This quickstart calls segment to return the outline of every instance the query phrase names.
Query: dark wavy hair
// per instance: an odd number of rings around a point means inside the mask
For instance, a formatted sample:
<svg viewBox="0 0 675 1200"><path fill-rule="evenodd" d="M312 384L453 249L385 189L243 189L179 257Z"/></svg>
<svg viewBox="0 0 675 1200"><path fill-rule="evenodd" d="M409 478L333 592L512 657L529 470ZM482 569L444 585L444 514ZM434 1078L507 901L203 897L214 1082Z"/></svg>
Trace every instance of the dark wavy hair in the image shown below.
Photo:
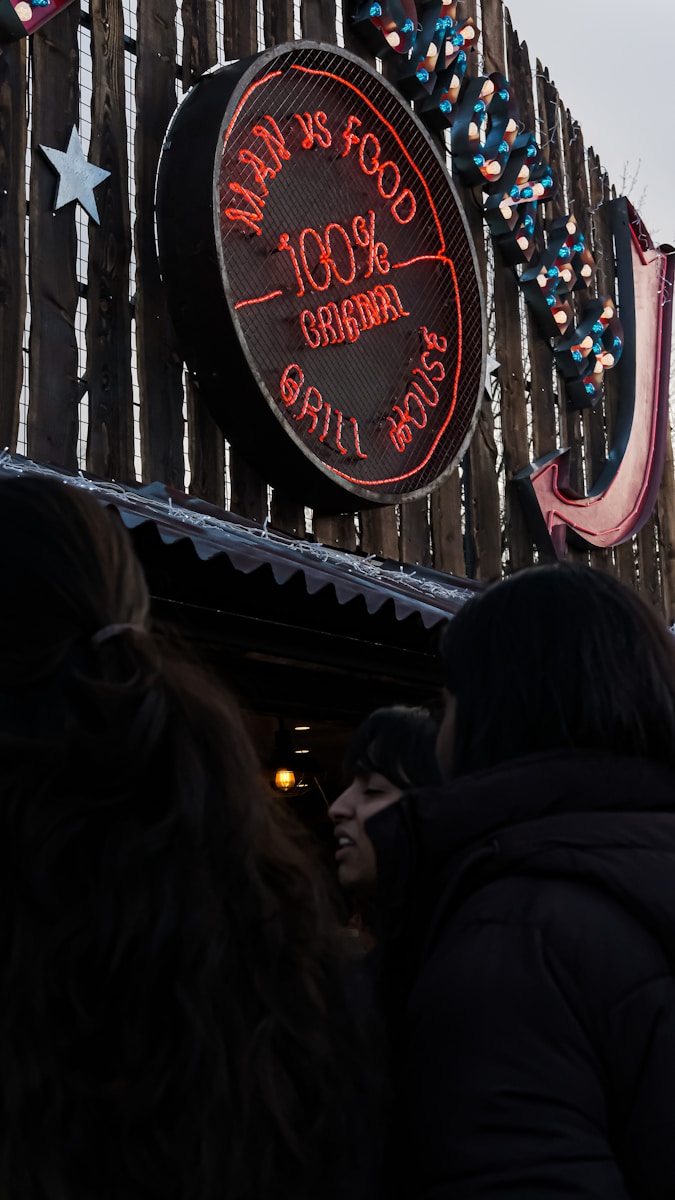
<svg viewBox="0 0 675 1200"><path fill-rule="evenodd" d="M370 772L378 772L400 789L440 783L440 773L436 761L435 749L438 727L428 710L421 707L392 706L375 709L357 728L348 746L343 763L343 775L346 781Z"/></svg>
<svg viewBox="0 0 675 1200"><path fill-rule="evenodd" d="M452 774L459 775L538 751L563 747L587 748L647 758L675 766L675 641L662 620L638 594L612 576L581 565L563 563L528 569L496 584L470 600L446 626L440 646L445 687L456 699Z"/></svg>
<svg viewBox="0 0 675 1200"><path fill-rule="evenodd" d="M148 590L120 519L77 488L26 476L0 485L0 741L0 1192L18 1200L296 1200L337 1195L355 1161L365 1075L365 1038L334 912L322 882L290 824L261 785L259 767L235 704L203 669L157 639L150 630ZM130 626L96 645L95 634L112 623Z"/></svg>

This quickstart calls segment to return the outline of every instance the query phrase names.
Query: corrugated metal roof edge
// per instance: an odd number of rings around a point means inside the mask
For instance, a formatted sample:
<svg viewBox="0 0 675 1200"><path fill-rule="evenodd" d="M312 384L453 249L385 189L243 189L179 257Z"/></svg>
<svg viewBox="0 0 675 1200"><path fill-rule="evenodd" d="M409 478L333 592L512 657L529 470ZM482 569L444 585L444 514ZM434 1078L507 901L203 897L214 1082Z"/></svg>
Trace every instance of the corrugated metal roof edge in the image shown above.
<svg viewBox="0 0 675 1200"><path fill-rule="evenodd" d="M116 507L129 529L151 522L166 545L187 538L203 561L224 553L237 571L248 574L267 564L280 586L301 571L310 596L330 585L341 606L359 595L372 615L391 599L398 621L416 613L427 629L453 615L481 586L472 580L462 580L432 570L331 548L305 539L297 539L269 527L268 521L259 525L160 483L137 487L101 480L82 472L76 474L42 464L4 450L0 455L0 478L14 478L24 474L45 476L88 491L101 502Z"/></svg>

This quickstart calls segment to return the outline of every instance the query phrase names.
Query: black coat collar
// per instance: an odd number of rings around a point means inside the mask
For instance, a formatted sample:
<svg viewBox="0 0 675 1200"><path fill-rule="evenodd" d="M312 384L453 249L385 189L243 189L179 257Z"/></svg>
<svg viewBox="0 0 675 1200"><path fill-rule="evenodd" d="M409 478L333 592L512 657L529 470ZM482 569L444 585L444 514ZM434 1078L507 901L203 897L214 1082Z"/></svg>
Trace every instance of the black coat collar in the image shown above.
<svg viewBox="0 0 675 1200"><path fill-rule="evenodd" d="M485 771L457 779L444 787L410 792L399 803L377 814L366 824L378 859L378 911L381 936L397 942L415 940L418 954L436 935L438 926L473 890L507 873L574 878L602 888L627 907L656 934L675 963L675 769L645 760L590 751L553 751L514 760Z"/></svg>

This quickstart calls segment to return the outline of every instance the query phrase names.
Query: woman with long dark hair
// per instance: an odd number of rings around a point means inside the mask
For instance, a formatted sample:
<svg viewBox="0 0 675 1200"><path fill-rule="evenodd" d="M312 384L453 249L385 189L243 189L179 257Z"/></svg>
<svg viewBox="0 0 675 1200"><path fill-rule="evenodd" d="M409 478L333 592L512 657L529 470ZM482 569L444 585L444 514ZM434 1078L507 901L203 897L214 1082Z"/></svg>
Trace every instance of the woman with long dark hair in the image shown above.
<svg viewBox="0 0 675 1200"><path fill-rule="evenodd" d="M374 849L365 828L366 821L384 808L398 801L407 789L437 784L441 779L435 752L438 727L427 708L395 705L376 709L363 720L351 737L343 761L344 789L329 807L336 843L335 858L339 883L350 893L355 908L348 925L364 953L373 949L377 882L377 867Z"/></svg>
<svg viewBox="0 0 675 1200"><path fill-rule="evenodd" d="M365 822L378 811L399 800L406 790L441 782L435 752L438 726L425 708L395 705L376 709L365 718L354 732L345 753L342 771L346 786L328 809L337 843L336 856L338 878L342 886L353 891L358 899L370 906L376 886L376 863L372 845L365 830Z"/></svg>
<svg viewBox="0 0 675 1200"><path fill-rule="evenodd" d="M157 639L150 626L148 589L120 520L75 487L23 477L0 485L0 911L0 1194L16 1200L294 1200L367 1195L368 1082L363 1028L341 951L342 939L322 882L284 815L261 787L259 767L235 705L205 671Z"/></svg>
<svg viewBox="0 0 675 1200"><path fill-rule="evenodd" d="M441 650L447 705L437 751L448 782L442 789L411 793L367 823L377 856L383 957L381 992L393 1041L397 1099L393 1107L390 1195L423 1200L463 1200L535 1197L539 1200L673 1200L675 1188L675 641L660 618L616 578L579 566L562 564L525 571L475 597L447 624Z"/></svg>

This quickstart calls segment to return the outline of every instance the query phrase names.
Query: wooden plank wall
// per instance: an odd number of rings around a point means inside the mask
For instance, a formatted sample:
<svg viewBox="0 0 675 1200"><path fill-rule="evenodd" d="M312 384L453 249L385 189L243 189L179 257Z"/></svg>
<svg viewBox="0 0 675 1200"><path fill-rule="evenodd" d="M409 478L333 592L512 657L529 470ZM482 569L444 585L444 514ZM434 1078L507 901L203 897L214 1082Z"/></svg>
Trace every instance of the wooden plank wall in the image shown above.
<svg viewBox="0 0 675 1200"><path fill-rule="evenodd" d="M28 42L0 49L0 446L18 447L37 459L119 480L164 480L220 505L303 538L487 580L531 563L536 556L512 479L529 461L565 444L572 449L572 479L580 487L598 476L612 441L619 397L610 371L602 403L584 415L570 409L548 345L520 300L517 269L503 265L489 243L476 194L455 179L471 230L490 311L490 353L498 362L492 395L486 390L475 435L460 470L427 500L347 516L315 517L308 531L303 504L278 489L271 493L263 479L222 437L186 376L166 308L155 252L153 213L154 177L165 130L180 96L212 66L300 36L343 45L374 65L375 61L351 27L349 0L336 7L332 0L265 0L261 13L255 0L180 0L123 0L78 0ZM568 211L575 213L598 263L597 294L616 295L610 230L604 203L613 192L595 148L585 149L583 130L565 106L548 74L514 30L502 0L481 0L481 39L469 71L502 71L514 84L524 126L534 129L561 187L540 217L535 237L541 247L549 221ZM655 516L635 541L607 552L570 550L572 556L619 575L675 621L675 491L671 445ZM88 269L78 264L78 221L73 205L52 213L56 179L38 146L65 148L72 125L83 123L80 96L91 92L90 159L110 172L109 182L97 192L102 223L88 228ZM28 318L30 385L26 389L24 330ZM477 0L464 0L460 15L476 17ZM82 398L89 406L83 453ZM392 78L393 65L385 60L381 69ZM80 328L84 297L87 328Z"/></svg>
<svg viewBox="0 0 675 1200"><path fill-rule="evenodd" d="M125 93L124 16L121 0L91 0L91 38L93 78L91 160L111 173L106 188L98 191L99 225L91 222L89 237L88 294L86 337L88 398L87 467L94 475L121 480L132 479L134 454L130 287L131 238Z"/></svg>
<svg viewBox="0 0 675 1200"><path fill-rule="evenodd" d="M45 166L39 146L66 147L72 126L79 121L78 29L79 9L77 1L62 14L63 18L42 28L31 38L32 110L32 168L30 173L29 290L31 310L29 363L31 396L27 420L27 453L35 459L56 462L69 469L77 469L78 404L79 400L78 351L75 333L75 319L78 300L76 219L74 205L68 205L52 216L56 181L53 172Z"/></svg>
<svg viewBox="0 0 675 1200"><path fill-rule="evenodd" d="M3 118L0 127L0 447L15 447L18 431L20 398L23 379L23 335L26 312L26 266L24 234L26 212L25 193L25 170L27 135L25 115L26 111L26 72L27 66L26 43L22 41L6 48L0 56L0 112Z"/></svg>
<svg viewBox="0 0 675 1200"><path fill-rule="evenodd" d="M185 376L188 427L189 461L192 493L222 507L225 502L225 446L223 436L205 405L201 403L188 372ZM183 30L183 57L181 75L182 88L184 92L205 72L218 62L217 32L215 6L207 0L183 0L181 7Z"/></svg>

